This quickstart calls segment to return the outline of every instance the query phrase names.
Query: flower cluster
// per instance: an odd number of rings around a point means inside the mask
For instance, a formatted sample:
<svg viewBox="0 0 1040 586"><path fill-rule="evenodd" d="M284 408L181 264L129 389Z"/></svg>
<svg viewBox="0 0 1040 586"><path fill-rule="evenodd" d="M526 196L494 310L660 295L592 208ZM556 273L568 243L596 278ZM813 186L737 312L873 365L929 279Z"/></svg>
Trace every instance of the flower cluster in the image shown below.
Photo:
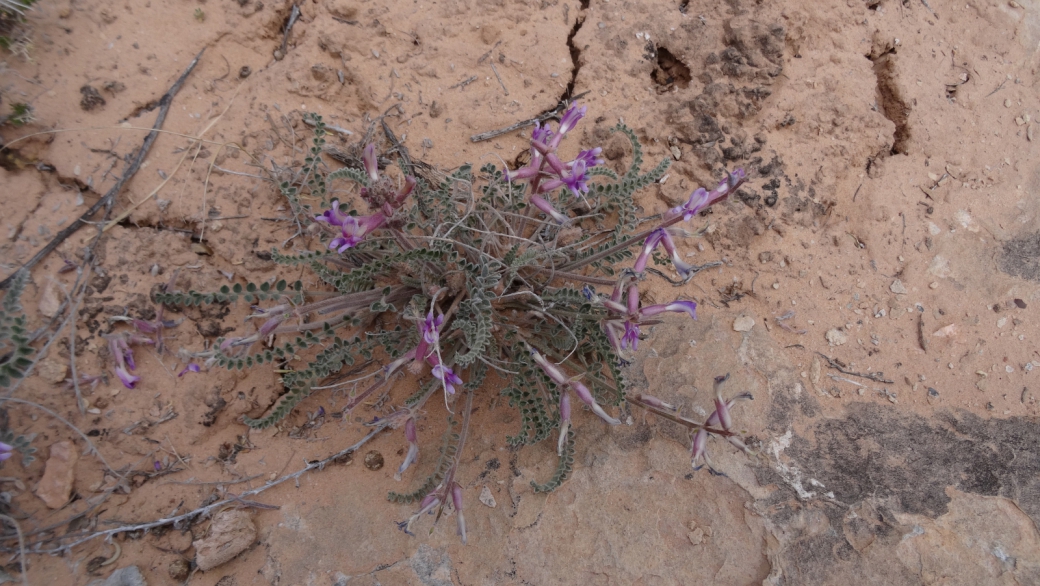
<svg viewBox="0 0 1040 586"><path fill-rule="evenodd" d="M580 400L590 407L595 414L610 425L619 425L620 421L607 414L595 400L587 386L580 382L580 376L574 377L568 377L554 364L548 360L534 348L528 347L530 353L535 362L541 369L560 389L560 398L561 430L558 445L558 453L561 453L568 433L571 413L569 391L573 390Z"/></svg>
<svg viewBox="0 0 1040 586"><path fill-rule="evenodd" d="M691 429L691 461L694 471L700 470L706 465L714 474L721 474L712 468L707 451L707 440L713 436L724 437L729 443L746 453L750 453L750 449L742 442L734 428L730 411L738 400L753 399L750 393L742 393L728 400L722 397L720 387L729 378L729 374L715 378L713 386L715 410L702 424L678 415L676 407L650 395L641 394L629 400L633 403L674 422L687 426Z"/></svg>
<svg viewBox="0 0 1040 586"><path fill-rule="evenodd" d="M341 212L339 200L333 201L330 209L315 217L316 221L339 228L340 234L329 243L329 248L341 253L358 245L363 239L374 231L387 225L418 183L414 177L406 176L404 188L398 189L389 178L379 175L377 158L374 144L370 144L365 147L362 159L370 184L361 188L360 195L375 212L371 215L358 217Z"/></svg>
<svg viewBox="0 0 1040 586"><path fill-rule="evenodd" d="M467 543L466 523L463 512L462 487L456 482L452 482L448 485L443 485L431 492L422 499L419 510L406 521L399 524L400 528L411 536L414 523L423 515L432 512L435 508L442 507L449 497L456 513L457 523L457 532L463 544Z"/></svg>
<svg viewBox="0 0 1040 586"><path fill-rule="evenodd" d="M420 340L414 351L414 370L421 370L423 361L432 367L431 374L440 381L446 394L455 394L455 386L464 382L455 374L451 368L444 365L441 360L439 343L440 337L440 330L444 323L446 317L442 314L435 316L432 306L425 319L418 324L420 335Z"/></svg>
<svg viewBox="0 0 1040 586"><path fill-rule="evenodd" d="M156 342L150 338L133 334L123 333L103 335L108 340L110 353L115 363L115 371L124 386L129 389L133 389L141 377L131 374L136 368L130 344L152 344Z"/></svg>
<svg viewBox="0 0 1040 586"><path fill-rule="evenodd" d="M720 385L728 379L728 375L716 377L714 381L715 402L716 410L705 420L704 425L694 431L691 443L691 461L695 471L707 464L710 469L710 460L707 453L707 440L709 436L717 434L725 437L727 441L742 451L749 452L747 447L734 432L732 418L730 411L737 400L753 398L750 394L744 393L727 400L721 396ZM721 434L717 431L721 426Z"/></svg>
<svg viewBox="0 0 1040 586"><path fill-rule="evenodd" d="M574 160L567 162L561 161L556 152L561 140L585 116L586 106L579 107L575 104L565 111L555 132L547 125L541 125L536 122L531 138L531 161L527 166L507 173L506 177L508 181L528 180L531 204L560 224L569 224L570 218L557 210L543 195L562 187L569 189L577 199L583 197L589 190L587 183L589 169L604 162L600 155L602 151L600 147L580 151Z"/></svg>

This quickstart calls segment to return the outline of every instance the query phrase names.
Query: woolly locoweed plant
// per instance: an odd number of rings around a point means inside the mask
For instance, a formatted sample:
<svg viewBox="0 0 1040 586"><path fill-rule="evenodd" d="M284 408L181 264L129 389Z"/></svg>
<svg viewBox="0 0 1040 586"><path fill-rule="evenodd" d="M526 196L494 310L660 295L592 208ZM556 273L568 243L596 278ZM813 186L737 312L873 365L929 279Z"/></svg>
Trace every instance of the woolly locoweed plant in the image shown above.
<svg viewBox="0 0 1040 586"><path fill-rule="evenodd" d="M193 354L211 367L244 368L275 362L280 370L285 392L260 419L245 418L245 424L259 429L276 423L316 389L355 385L345 413L367 400L388 398L395 381L409 375L419 378L418 391L367 425L403 429L410 446L397 472L399 478L422 453L415 420L442 401L450 422L433 475L409 493L389 493L392 501L418 504L418 512L401 525L407 532L421 515L452 503L465 541L461 485L455 477L470 427L473 399L491 372L501 380L501 392L522 416L517 434L508 438L512 445L536 443L555 435L560 458L556 472L546 484L532 483L536 491L551 491L566 479L573 462L572 406L576 399L609 425L620 423L610 412L625 400L690 428L694 467L707 463L707 439L714 435L746 450L733 426L730 410L735 399L723 399L716 379L715 411L701 424L680 416L673 407L649 395L627 396L621 368L633 356L646 327L667 311L696 317L696 302L686 299L653 305L641 304L639 284L646 278L671 278L648 264L671 265L685 283L701 268L684 263L672 238L681 224L736 190L745 178L742 169L727 174L713 190L696 189L684 204L655 217L638 218L633 193L661 179L670 163L669 159L641 174L642 150L633 132L622 124L614 129L631 139L634 160L622 177L602 165L599 148L581 151L570 161L560 157L558 148L586 111L572 104L555 127L537 124L531 134L530 164L512 171L487 164L475 175L468 164L430 183L420 178L406 156L399 157L402 179L379 167L375 145L363 145L362 165L326 172L322 158L325 128L319 116L307 115L317 134L297 179L279 186L298 217L321 233L325 249L292 255L273 250L272 259L284 265L306 265L328 286L324 291L304 291L301 281L226 286L212 293L166 291L155 296L164 304L228 303L241 299L254 305L255 334L217 340L210 350ZM345 200L326 201L329 185L342 179L358 184L361 211ZM372 365L350 380L329 384L330 380L359 361ZM298 353L309 356L293 368Z"/></svg>

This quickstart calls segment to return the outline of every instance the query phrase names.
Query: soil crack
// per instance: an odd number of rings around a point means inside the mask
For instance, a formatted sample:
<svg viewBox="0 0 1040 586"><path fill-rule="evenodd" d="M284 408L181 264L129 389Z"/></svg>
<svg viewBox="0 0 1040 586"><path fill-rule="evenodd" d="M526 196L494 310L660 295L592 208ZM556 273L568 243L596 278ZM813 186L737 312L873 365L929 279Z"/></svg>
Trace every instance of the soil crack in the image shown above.
<svg viewBox="0 0 1040 586"><path fill-rule="evenodd" d="M580 5L580 12L568 36L566 41L572 61L572 67L571 76L563 95L560 101L568 101L573 97L576 80L580 68L581 50L574 42L575 37L585 22L586 17L585 12L589 8L590 0L581 0Z"/></svg>
<svg viewBox="0 0 1040 586"><path fill-rule="evenodd" d="M896 81L895 63L894 62L895 48L891 47L879 53L873 52L867 56L873 63L873 69L877 82L877 95L876 99L878 109L884 116L895 124L893 143L890 154L909 154L908 145L911 133L908 122L908 117L911 110L907 103L904 99Z"/></svg>

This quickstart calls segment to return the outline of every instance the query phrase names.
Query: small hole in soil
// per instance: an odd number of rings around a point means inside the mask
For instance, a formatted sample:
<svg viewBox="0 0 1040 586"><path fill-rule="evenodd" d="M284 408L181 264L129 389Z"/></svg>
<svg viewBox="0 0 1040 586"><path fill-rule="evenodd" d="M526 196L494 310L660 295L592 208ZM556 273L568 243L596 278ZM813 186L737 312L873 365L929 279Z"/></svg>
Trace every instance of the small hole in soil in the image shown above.
<svg viewBox="0 0 1040 586"><path fill-rule="evenodd" d="M673 85L681 89L687 89L692 78L690 69L667 49L663 47L657 47L657 66L652 73L652 78L659 91L670 91Z"/></svg>

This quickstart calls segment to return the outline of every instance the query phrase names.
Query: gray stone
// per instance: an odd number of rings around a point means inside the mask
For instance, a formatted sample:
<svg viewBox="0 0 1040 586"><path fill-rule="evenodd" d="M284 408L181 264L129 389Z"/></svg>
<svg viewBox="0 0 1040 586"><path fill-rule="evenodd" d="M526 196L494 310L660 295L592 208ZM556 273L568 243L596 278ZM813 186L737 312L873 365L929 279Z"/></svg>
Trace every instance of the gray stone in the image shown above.
<svg viewBox="0 0 1040 586"><path fill-rule="evenodd" d="M87 586L147 586L147 582L137 566L128 566L115 571L105 579L97 579L89 582Z"/></svg>

